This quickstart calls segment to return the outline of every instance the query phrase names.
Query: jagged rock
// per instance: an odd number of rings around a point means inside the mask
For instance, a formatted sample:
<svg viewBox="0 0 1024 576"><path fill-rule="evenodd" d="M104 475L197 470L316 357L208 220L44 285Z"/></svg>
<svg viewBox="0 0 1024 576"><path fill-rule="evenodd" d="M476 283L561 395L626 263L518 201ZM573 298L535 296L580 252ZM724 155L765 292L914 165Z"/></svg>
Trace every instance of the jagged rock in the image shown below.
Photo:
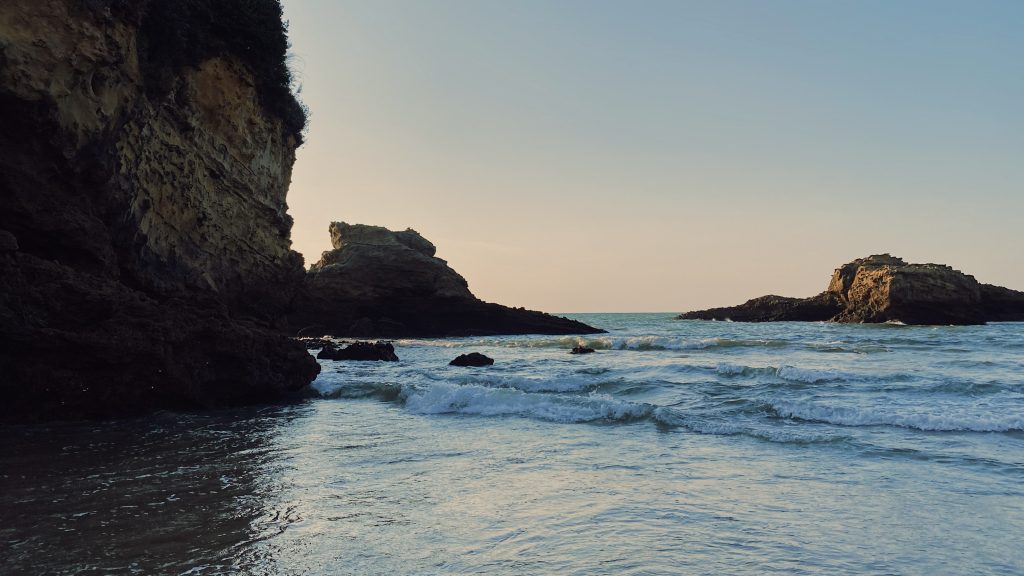
<svg viewBox="0 0 1024 576"><path fill-rule="evenodd" d="M580 345L575 347L571 349L570 354L578 355L579 354L588 354L596 352L594 349Z"/></svg>
<svg viewBox="0 0 1024 576"><path fill-rule="evenodd" d="M1024 321L1024 292L987 284L980 284L981 295L985 318L989 321L997 322L1004 321L1010 321L1019 322Z"/></svg>
<svg viewBox="0 0 1024 576"><path fill-rule="evenodd" d="M893 321L908 324L982 324L988 321L1024 320L1024 293L1004 288L981 284L972 276L940 264L911 264L887 254L858 259L836 269L825 292L810 298L791 298L768 296L754 299L735 307L720 308L684 313L676 318L759 322L766 321L832 321L850 323L879 323Z"/></svg>
<svg viewBox="0 0 1024 576"><path fill-rule="evenodd" d="M207 21L188 20L210 16L195 3L127 2L83 2L76 0L4 0L0 5L0 227L16 236L17 252L5 251L0 267L0 419L71 418L134 414L150 410L262 402L288 397L307 384L320 368L299 343L277 333L304 274L301 257L290 250L290 219L285 201L298 135L264 105L264 82L245 61L253 55L243 36L264 37L266 30L231 29L231 37L191 38L190 54L170 54L180 65L155 68L155 51L167 49L148 40L145 30L176 34L176 25L223 35ZM177 10L183 20L153 22L153 10Z"/></svg>
<svg viewBox="0 0 1024 576"><path fill-rule="evenodd" d="M339 348L331 343L326 344L316 357L319 359L365 361L395 361L399 360L391 343L379 341L377 342L356 342L349 344L343 348Z"/></svg>
<svg viewBox="0 0 1024 576"><path fill-rule="evenodd" d="M718 308L686 313L679 316L679 319L727 320L742 322L792 321L818 321L830 319L844 309L839 301L830 295L823 294L810 298L792 298L770 295L752 299L738 306Z"/></svg>
<svg viewBox="0 0 1024 576"><path fill-rule="evenodd" d="M452 366L473 367L479 367L493 365L494 361L491 357L475 352L459 355L448 364Z"/></svg>
<svg viewBox="0 0 1024 576"><path fill-rule="evenodd" d="M304 345L307 350L322 349L335 344L332 341L326 338L310 337L300 337L295 338Z"/></svg>
<svg viewBox="0 0 1024 576"><path fill-rule="evenodd" d="M518 334L577 334L602 332L597 329L575 321L546 314L482 302L471 293L465 279L434 255L436 250L433 244L411 229L395 233L383 227L333 222L329 230L334 249L323 253L321 260L311 266L291 324L295 329L312 324L325 326L327 334L338 336L373 337L413 337Z"/></svg>

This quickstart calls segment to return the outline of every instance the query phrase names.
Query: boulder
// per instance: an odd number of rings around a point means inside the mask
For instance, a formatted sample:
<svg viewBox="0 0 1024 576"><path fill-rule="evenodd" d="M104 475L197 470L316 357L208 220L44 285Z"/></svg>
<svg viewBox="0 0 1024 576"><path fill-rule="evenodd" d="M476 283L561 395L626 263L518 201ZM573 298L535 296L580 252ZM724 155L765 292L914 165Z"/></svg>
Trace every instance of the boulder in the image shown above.
<svg viewBox="0 0 1024 576"><path fill-rule="evenodd" d="M580 354L588 354L596 352L594 349L580 345L575 347L571 349L570 353L575 355Z"/></svg>
<svg viewBox="0 0 1024 576"><path fill-rule="evenodd" d="M905 324L944 325L982 324L988 321L1024 320L1024 293L1004 288L979 283L974 277L941 264L910 264L887 253L858 259L835 269L826 290L817 296L806 298L789 298L778 296L766 296L750 300L738 306L695 311L679 315L677 319L727 320L753 322L776 321L831 321L849 323L901 322Z"/></svg>
<svg viewBox="0 0 1024 576"><path fill-rule="evenodd" d="M317 356L318 359L364 361L395 361L399 360L391 343L382 341L372 342L364 342L360 341L349 344L343 348L339 348L332 343L326 344Z"/></svg>
<svg viewBox="0 0 1024 576"><path fill-rule="evenodd" d="M459 355L448 364L452 366L475 367L479 367L493 365L494 361L491 357L475 352Z"/></svg>
<svg viewBox="0 0 1024 576"><path fill-rule="evenodd" d="M326 334L343 337L379 338L522 334L583 334L603 331L577 321L532 311L483 302L472 294L465 279L435 255L436 247L414 230L392 231L383 227L335 222L328 227L334 250L324 252L320 260L311 266L297 302L297 310L289 319L294 331L312 325L323 326Z"/></svg>

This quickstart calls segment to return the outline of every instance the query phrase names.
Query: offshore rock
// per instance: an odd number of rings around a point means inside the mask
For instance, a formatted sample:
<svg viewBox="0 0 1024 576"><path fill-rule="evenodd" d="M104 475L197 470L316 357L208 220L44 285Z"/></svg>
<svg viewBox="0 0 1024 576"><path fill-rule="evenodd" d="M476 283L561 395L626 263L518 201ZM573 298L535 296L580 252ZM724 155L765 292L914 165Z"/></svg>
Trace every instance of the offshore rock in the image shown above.
<svg viewBox="0 0 1024 576"><path fill-rule="evenodd" d="M480 367L492 365L494 364L494 360L488 356L475 352L459 355L448 364L452 366L471 367Z"/></svg>
<svg viewBox="0 0 1024 576"><path fill-rule="evenodd" d="M603 331L576 321L539 312L510 308L481 301L472 294L465 279L437 257L434 245L412 229L396 232L382 227L334 222L329 229L334 249L323 253L321 260L311 266L297 305L297 312L289 319L294 332L313 326L322 333L338 336L363 337L425 337L510 334L583 334Z"/></svg>
<svg viewBox="0 0 1024 576"><path fill-rule="evenodd" d="M900 322L905 324L944 325L961 325L982 324L988 321L1024 321L1024 292L979 283L974 277L940 264L909 264L898 258L884 254L858 259L836 269L825 292L810 298L791 298L768 296L754 299L738 306L683 313L677 319L725 320L754 322L773 321L831 321L849 323L871 323Z"/></svg>
<svg viewBox="0 0 1024 576"><path fill-rule="evenodd" d="M366 361L399 361L392 344L388 342L354 342L340 349L330 343L324 345L323 349L317 355L317 359Z"/></svg>
<svg viewBox="0 0 1024 576"><path fill-rule="evenodd" d="M95 417L135 414L155 409L205 407L271 401L290 397L315 377L319 367L299 343L277 333L304 274L301 257L290 250L290 222L285 199L299 136L262 103L262 80L245 61L245 49L231 50L227 38L192 38L210 50L193 50L194 60L154 69L156 44L148 40L143 30L200 30L189 14L200 3L143 3L65 0L6 0L0 4L0 230L0 384L0 420ZM152 9L184 14L182 22L153 22ZM276 0L253 0L260 5L273 17ZM266 36L264 28L254 31L235 29L230 34ZM262 24L281 29L280 18Z"/></svg>
<svg viewBox="0 0 1024 576"><path fill-rule="evenodd" d="M595 353L595 349L583 346L576 346L571 349L570 354L576 355L585 354Z"/></svg>

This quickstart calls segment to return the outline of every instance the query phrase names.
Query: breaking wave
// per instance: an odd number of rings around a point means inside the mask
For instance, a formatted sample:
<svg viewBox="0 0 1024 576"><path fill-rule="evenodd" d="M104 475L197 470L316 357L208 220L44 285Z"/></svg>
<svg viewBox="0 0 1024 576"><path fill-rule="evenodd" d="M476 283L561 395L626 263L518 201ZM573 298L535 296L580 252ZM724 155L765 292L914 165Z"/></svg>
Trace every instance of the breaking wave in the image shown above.
<svg viewBox="0 0 1024 576"><path fill-rule="evenodd" d="M983 407L944 406L941 411L926 411L919 407L901 407L893 409L874 407L869 408L828 406L808 401L776 401L771 404L771 410L781 417L813 422L820 422L843 426L891 426L929 431L1009 432L1014 431L1024 431L1024 414L993 414L985 412Z"/></svg>

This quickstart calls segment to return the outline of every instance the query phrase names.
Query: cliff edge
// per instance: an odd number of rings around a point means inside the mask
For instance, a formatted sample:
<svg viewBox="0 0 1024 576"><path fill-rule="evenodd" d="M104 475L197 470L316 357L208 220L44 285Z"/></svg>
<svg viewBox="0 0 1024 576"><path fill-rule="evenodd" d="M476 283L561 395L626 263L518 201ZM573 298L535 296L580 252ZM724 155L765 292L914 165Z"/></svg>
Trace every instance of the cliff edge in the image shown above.
<svg viewBox="0 0 1024 576"><path fill-rule="evenodd" d="M472 294L465 279L435 255L436 247L414 230L392 231L383 227L335 222L328 227L334 249L323 253L321 260L311 266L291 322L294 331L308 334L365 337L426 337L511 334L582 334L604 332L580 322L543 313L483 302Z"/></svg>
<svg viewBox="0 0 1024 576"><path fill-rule="evenodd" d="M983 324L989 321L1024 321L1024 292L979 283L974 277L940 264L910 264L887 253L855 260L836 269L825 292L810 298L789 298L769 296L754 299L737 306L690 312L679 315L677 319L726 320L756 322L771 321L831 321L849 323L871 323L900 322L906 324L941 325L962 325Z"/></svg>
<svg viewBox="0 0 1024 576"><path fill-rule="evenodd" d="M290 249L291 222L285 200L302 126L301 107L287 91L286 40L278 0L213 0L130 2L115 0L5 0L0 6L0 254L0 393L5 400L0 419L111 416L164 408L190 408L276 400L296 393L320 370L301 346L278 334L304 274L301 257Z"/></svg>

